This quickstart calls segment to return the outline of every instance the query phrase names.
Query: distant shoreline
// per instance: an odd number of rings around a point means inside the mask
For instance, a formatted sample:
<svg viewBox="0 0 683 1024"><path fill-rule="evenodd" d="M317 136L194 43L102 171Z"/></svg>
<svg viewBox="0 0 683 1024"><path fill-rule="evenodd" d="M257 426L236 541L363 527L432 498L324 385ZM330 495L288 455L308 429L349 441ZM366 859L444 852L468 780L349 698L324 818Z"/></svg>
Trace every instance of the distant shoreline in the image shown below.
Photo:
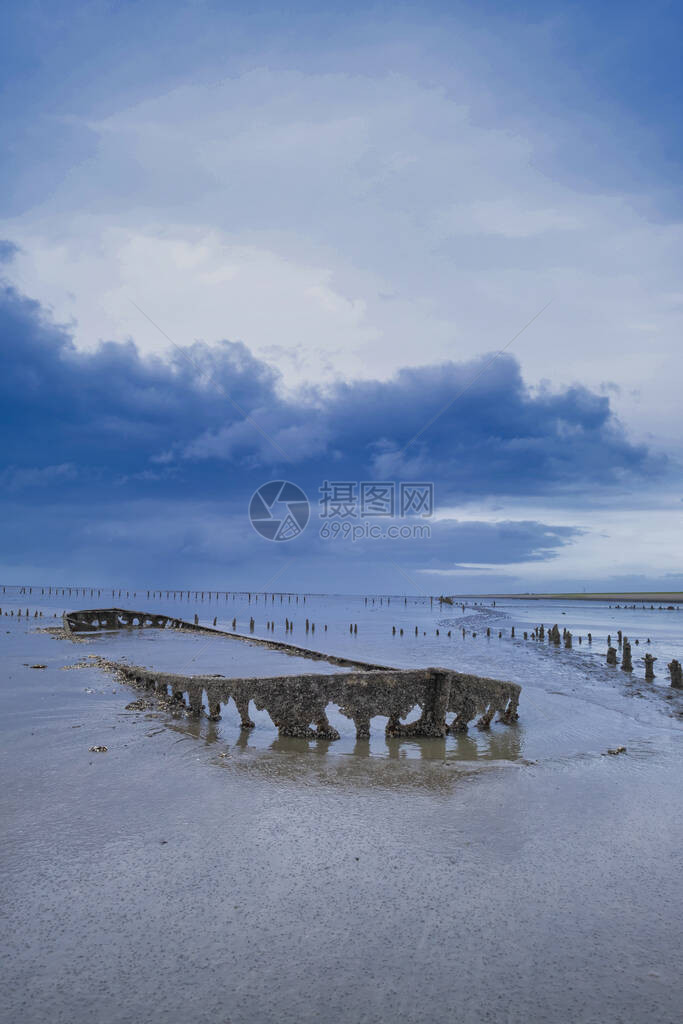
<svg viewBox="0 0 683 1024"><path fill-rule="evenodd" d="M603 593L529 593L505 594L501 593L487 594L472 594L452 595L455 600L462 598L536 600L568 600L591 601L622 601L683 603L683 592L605 592Z"/></svg>

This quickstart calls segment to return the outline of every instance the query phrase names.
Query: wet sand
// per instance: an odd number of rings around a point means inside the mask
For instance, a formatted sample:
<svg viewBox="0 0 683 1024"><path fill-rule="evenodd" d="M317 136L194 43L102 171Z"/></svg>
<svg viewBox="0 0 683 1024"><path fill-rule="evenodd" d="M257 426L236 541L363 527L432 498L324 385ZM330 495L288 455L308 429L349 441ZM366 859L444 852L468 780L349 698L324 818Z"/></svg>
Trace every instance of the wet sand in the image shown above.
<svg viewBox="0 0 683 1024"><path fill-rule="evenodd" d="M197 656L198 648L170 649L165 637L97 639L77 645L4 618L0 643L3 674L1 691L3 863L5 924L0 1012L12 1022L218 1022L323 1021L606 1022L678 1021L683 992L680 968L683 812L680 784L683 742L677 707L653 694L582 676L581 660L521 650L514 677L526 674L518 727L444 740L386 741L379 730L361 744L347 730L338 743L282 740L264 718L246 735L228 708L221 723L124 708L139 696L89 662L88 654L112 653L155 666ZM222 670L228 653L210 649L201 670ZM617 757L604 752L620 743L628 749ZM90 753L89 747L103 744L108 753ZM467 659L463 644L453 660Z"/></svg>

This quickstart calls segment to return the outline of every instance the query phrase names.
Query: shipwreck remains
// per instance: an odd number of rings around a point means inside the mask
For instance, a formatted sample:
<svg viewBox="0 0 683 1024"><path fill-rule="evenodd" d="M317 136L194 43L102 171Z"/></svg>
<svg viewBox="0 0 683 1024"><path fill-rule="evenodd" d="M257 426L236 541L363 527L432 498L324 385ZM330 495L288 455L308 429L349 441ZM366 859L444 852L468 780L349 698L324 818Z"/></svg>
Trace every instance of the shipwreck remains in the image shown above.
<svg viewBox="0 0 683 1024"><path fill-rule="evenodd" d="M115 662L108 662L123 681L155 691L163 697L171 696L186 707L197 717L205 711L203 700L206 694L209 718L220 720L221 706L233 699L240 714L242 728L254 727L249 715L250 701L260 711L267 711L281 736L334 740L339 739L339 733L329 722L326 711L329 704L337 705L342 715L354 721L357 739L370 737L370 720L378 715L387 718L386 735L393 737L437 737L465 732L474 718L479 729L488 729L495 714L507 725L518 720L519 685L438 668L407 670L370 670L330 674L311 674L265 678L226 678L218 676L187 676L170 674ZM421 716L414 722L402 722L418 705ZM450 712L455 716L449 725L445 719Z"/></svg>
<svg viewBox="0 0 683 1024"><path fill-rule="evenodd" d="M344 667L367 669L383 669L388 667L332 655L291 644L238 633L233 629L236 624L234 618L232 632L198 624L197 615L193 623L168 615L133 611L116 608L64 612L63 625L66 632L72 634L88 633L133 628L145 629L149 628L172 629L225 637L276 650L295 656L324 661Z"/></svg>
<svg viewBox="0 0 683 1024"><path fill-rule="evenodd" d="M170 698L198 716L207 710L209 719L219 720L222 706L234 700L244 729L254 727L248 711L251 701L258 711L266 710L282 736L332 740L340 739L338 731L329 722L326 709L332 703L355 724L357 738L369 738L371 720L377 716L387 718L386 735L393 737L437 737L465 732L473 720L479 729L488 729L495 715L508 726L518 720L520 685L442 668L400 669L354 661L290 645L194 625L169 616L109 609L64 613L64 629L73 633L126 628L175 628L227 636L290 653L348 667L351 671L329 674L304 674L263 678L227 678L219 675L189 676L174 674L102 659L102 663L117 672L122 681L151 690L164 700ZM418 706L421 716L415 721L404 721Z"/></svg>

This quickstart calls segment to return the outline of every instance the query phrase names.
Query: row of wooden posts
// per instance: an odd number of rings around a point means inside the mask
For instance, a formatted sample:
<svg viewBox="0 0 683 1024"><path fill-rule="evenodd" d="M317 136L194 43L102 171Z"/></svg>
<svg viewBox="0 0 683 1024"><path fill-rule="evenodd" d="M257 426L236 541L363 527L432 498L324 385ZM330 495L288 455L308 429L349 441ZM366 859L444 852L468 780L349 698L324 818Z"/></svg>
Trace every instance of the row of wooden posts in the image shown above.
<svg viewBox="0 0 683 1024"><path fill-rule="evenodd" d="M617 630L617 642L622 651L621 664L621 670L628 672L633 672L632 650L631 643L621 630ZM556 623L548 632L548 641L558 646L564 639L564 646L568 649L572 647L572 633L564 628L561 639L558 627ZM676 688L683 688L682 668L679 660L673 659L668 665L671 685ZM642 659L645 666L645 680L650 681L655 679L654 664L658 659L650 653L646 653ZM612 636L608 633L607 640L606 664L615 666L618 664L617 648L612 645ZM535 636L542 640L544 636L544 628L542 624L534 632ZM592 634L587 633L588 644L592 643ZM639 645L640 641L636 639L634 644ZM511 633L514 637L514 626ZM583 640L579 637L579 644ZM649 636L646 642L650 643Z"/></svg>
<svg viewBox="0 0 683 1024"><path fill-rule="evenodd" d="M30 617L30 611L27 607L24 613L20 607L17 611L17 617ZM43 617L43 612L41 611L35 610L33 614L33 618ZM15 613L13 609L8 612L6 610L4 613L5 617L13 617ZM0 606L0 616L4 612Z"/></svg>
<svg viewBox="0 0 683 1024"><path fill-rule="evenodd" d="M628 672L633 672L632 652L631 643L621 630L617 630L617 642L622 651L621 670ZM566 649L571 649L573 645L573 634L565 627L560 635L559 625L555 624L547 630L548 642L557 646L563 642ZM680 661L673 659L667 666L670 674L671 686L683 689L683 671ZM658 659L647 652L642 659L645 666L645 679L649 681L655 679L654 664ZM617 648L612 645L612 638L610 633L607 638L607 649L606 660L607 664L616 666L618 662ZM542 623L531 632L532 639L542 641L546 638L546 629ZM315 624L307 618L305 622L306 634L315 632ZM286 617L284 630L288 633L294 631L294 623ZM352 636L358 634L358 623L349 623L349 632ZM393 625L392 635L404 636L404 628ZM30 617L30 611L27 607L24 612L21 608L17 610L17 617ZM266 627L268 631L275 632L275 621L267 620ZM255 619L251 616L248 630L253 634L255 627ZM33 618L43 617L43 611L34 610ZM280 595L281 601L284 596L295 597L297 604L299 600L299 595ZM590 631L587 635L588 644L592 644L593 637ZM5 611L4 616L15 616L12 608L9 612ZM237 627L236 617L232 619L233 632ZM515 639L515 627L511 626L511 638ZM419 628L416 624L414 628L415 637L419 635ZM487 626L486 633L487 637L491 637L491 628ZM198 614L194 613L194 623L199 624ZM529 631L524 631L523 636L526 641L529 637ZM160 597L162 592L148 592L147 596L159 594ZM198 591L195 595L204 597L204 592ZM213 619L213 627L217 625L217 615ZM466 636L466 629L462 626L462 637ZM583 637L579 635L577 643L582 644ZM499 629L497 637L502 638L503 632ZM471 637L476 638L477 632L472 630ZM447 630L447 637L451 637L453 631ZM172 593L175 598L177 592L168 591L167 596ZM440 630L436 628L436 636L440 636ZM209 597L218 592L208 592ZM327 632L328 627L326 623L323 630ZM634 644L638 645L640 641L636 639ZM181 590L180 594L181 598L185 592ZM248 593L249 601L253 594ZM302 596L303 604L307 597ZM46 589L42 588L40 592L44 593ZM53 588L47 588L51 594ZM0 607L0 616L4 612ZM385 599L379 598L380 604ZM388 605L391 598L386 598ZM275 601L275 593L271 598ZM365 598L366 606L369 598ZM191 592L187 591L188 599ZM97 591L98 597L102 591ZM445 600L440 598L440 604ZM374 605L376 599L371 599ZM94 589L90 592L94 596ZM30 593L33 588L28 588ZM64 588L70 593L69 588ZM125 596L130 596L127 591ZM650 643L650 638L645 642ZM112 597L116 592L112 591ZM123 592L119 591L119 597Z"/></svg>
<svg viewBox="0 0 683 1024"><path fill-rule="evenodd" d="M173 590L146 590L146 599L164 598L178 600L214 600L222 597L227 600L231 597L247 597L249 604L253 599L256 604L261 597L265 603L269 598L273 604L278 596L281 604L287 599L287 603L306 604L307 595L285 593L248 592ZM109 591L96 588L84 588L54 587L50 586L40 588L40 595L45 596L64 596L75 597L82 596L101 597L103 593L107 595ZM111 592L111 598L131 597L136 598L139 592L113 588ZM23 587L18 590L20 594L33 595L34 587ZM2 592L6 594L6 586L2 586Z"/></svg>
<svg viewBox="0 0 683 1024"><path fill-rule="evenodd" d="M547 641L558 646L563 640L565 649L571 649L573 644L573 634L565 628L561 635L557 623L547 630ZM633 672L631 644L619 629L617 635L618 645L622 650L621 669L628 672ZM679 660L673 659L668 665L672 687L683 688L682 669ZM645 679L649 681L655 679L654 664L658 659L648 653L643 658L645 665ZM608 648L606 657L607 665L618 665L617 649L612 646L612 637L608 634L607 641ZM531 638L542 641L546 638L545 626L541 624L533 630ZM315 624L307 618L305 622L305 633L315 634ZM285 618L285 631L289 633L294 631L294 622ZM393 625L392 635L404 636L404 628ZM30 609L17 609L17 617L30 617ZM348 630L351 635L358 635L358 624L351 623ZM267 630L274 632L276 627L275 622L268 619L266 626ZM248 630L253 633L255 629L255 618L251 616ZM33 618L43 617L43 611L34 610ZM237 627L237 620L235 616L232 620L233 632ZM592 644L592 635L589 631L587 635L588 644ZM511 638L515 639L515 627L511 626ZM419 626L414 626L414 635L419 636ZM198 614L194 613L194 624L199 624ZM487 626L486 633L487 637L491 637L491 628ZM14 616L13 608L4 615ZM213 619L213 627L217 626L217 615ZM466 637L466 629L462 626L462 637ZM497 637L502 638L503 632L499 629ZM477 632L472 630L471 637L476 638ZM525 630L523 636L526 641L529 635ZM450 638L453 632L449 629L446 635ZM440 636L440 631L437 627L435 631L436 636ZM582 637L578 636L578 643L582 644ZM327 632L328 627L326 623L323 630ZM0 606L0 615L4 614ZM634 642L639 645L639 639Z"/></svg>
<svg viewBox="0 0 683 1024"><path fill-rule="evenodd" d="M548 642L557 646L564 642L565 649L571 649L573 645L573 634L565 627L561 633L556 623L546 631L542 623L531 632L532 639L542 641L547 638ZM631 644L627 637L623 635L622 630L617 631L617 643L622 650L621 669L628 672L633 672ZM679 660L673 659L668 665L672 687L683 688L683 670ZM645 679L649 681L655 679L654 664L658 659L647 652L642 659L645 666ZM618 665L617 649L612 646L612 636L608 634L607 641L608 649L606 657L607 665ZM587 641L590 646L593 641L592 632L588 632ZM523 631L523 640L529 640L529 631ZM515 627L511 626L511 639L515 639ZM486 636L491 638L491 627L486 627ZM463 639L468 633L463 626L461 630ZM397 635L397 628L394 624L391 635ZM498 630L498 638L503 638L503 630ZM477 631L471 631L472 638L477 638ZM415 626L415 636L419 636L419 627ZM447 630L446 637L451 637L453 631ZM583 636L578 636L578 643L582 644ZM435 635L440 636L440 630L436 627ZM403 637L404 631L401 627L398 632ZM634 644L638 645L640 641L636 639ZM648 636L646 643L652 642Z"/></svg>
<svg viewBox="0 0 683 1024"><path fill-rule="evenodd" d="M307 595L284 592L211 591L186 589L178 590L155 590L143 591L148 599L163 598L177 600L213 600L221 598L227 600L231 597L246 597L248 601L258 603L260 598L265 602L275 603L277 597L280 603L306 604ZM66 587L49 586L40 588L41 595L54 596L95 596L100 597L109 593L108 588ZM389 596L377 597L364 597L365 606L378 604L390 606L393 599ZM110 593L113 598L129 597L137 598L138 591L131 591L124 588L112 588ZM436 600L440 606L453 604L452 598L442 596L438 597L429 596L430 608ZM39 588L30 586L18 587L20 594L32 595L35 588L37 594ZM416 605L427 599L426 598L411 599ZM408 597L402 597L404 606L408 605ZM6 586L2 586L2 592L6 594Z"/></svg>

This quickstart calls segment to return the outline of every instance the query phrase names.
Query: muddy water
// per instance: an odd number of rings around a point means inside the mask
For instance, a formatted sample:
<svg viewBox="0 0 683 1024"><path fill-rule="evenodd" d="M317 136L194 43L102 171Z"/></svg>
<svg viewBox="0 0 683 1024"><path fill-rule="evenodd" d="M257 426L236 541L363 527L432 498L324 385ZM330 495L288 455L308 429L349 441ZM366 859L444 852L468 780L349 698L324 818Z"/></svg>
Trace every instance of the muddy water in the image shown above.
<svg viewBox="0 0 683 1024"><path fill-rule="evenodd" d="M440 664L513 679L523 684L519 726L438 741L386 741L378 721L368 742L356 743L350 723L338 714L339 743L280 740L265 712L251 733L240 732L236 712L228 706L220 723L124 709L138 695L88 663L90 653L178 671L275 674L327 668L240 643L154 632L97 636L75 645L14 617L0 619L4 943L0 1011L10 1021L106 1022L417 1021L678 1021L683 992L680 969L683 835L681 698L666 687L665 662L680 654L679 613L513 603L504 607L430 608L429 601L366 607L362 598L309 598L295 619L294 643L397 665ZM617 629L651 642L659 678L647 686L634 648L634 676L604 667L604 637ZM542 621L594 634L593 650L554 651L519 639L520 632ZM57 609L98 606L91 600L34 595L4 594L2 608L42 609L44 627ZM119 605L166 610L211 623L219 605L139 598ZM268 636L253 606L242 598L226 602L226 623L241 609L240 628ZM289 609L271 611L261 617L276 620L276 637ZM316 622L315 640L305 633L305 616ZM628 747L619 757L604 754L618 744Z"/></svg>

